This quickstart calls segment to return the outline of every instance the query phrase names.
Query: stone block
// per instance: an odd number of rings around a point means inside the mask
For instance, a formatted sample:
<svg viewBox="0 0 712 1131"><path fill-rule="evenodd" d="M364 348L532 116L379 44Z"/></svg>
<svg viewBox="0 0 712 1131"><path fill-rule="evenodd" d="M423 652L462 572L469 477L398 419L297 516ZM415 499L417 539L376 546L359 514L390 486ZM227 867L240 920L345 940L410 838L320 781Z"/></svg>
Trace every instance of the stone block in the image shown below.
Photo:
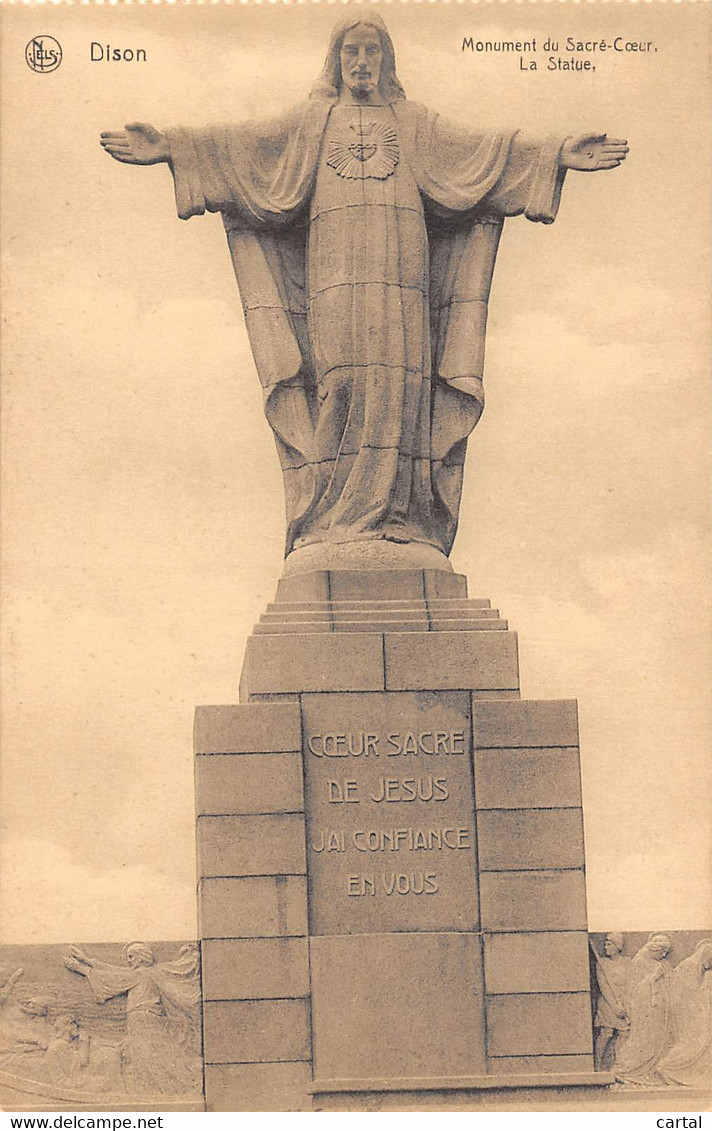
<svg viewBox="0 0 712 1131"><path fill-rule="evenodd" d="M333 621L333 632L361 632L379 633L392 632L417 632L424 633L429 631L429 624L428 619L407 621L395 621L388 619L379 620L375 619L368 622L361 621L353 622L342 620Z"/></svg>
<svg viewBox="0 0 712 1131"><path fill-rule="evenodd" d="M240 816L204 816L197 819L197 847L199 876L235 876L301 874L306 872L304 818L301 814L263 815Z"/></svg>
<svg viewBox="0 0 712 1131"><path fill-rule="evenodd" d="M275 604L268 608L260 619L261 625L266 626L275 624L324 622L330 625L331 619L330 605L300 605L296 606Z"/></svg>
<svg viewBox="0 0 712 1131"><path fill-rule="evenodd" d="M501 619L498 610L491 607L489 601L485 604L476 600L446 600L430 602L428 608L431 617L443 618L474 619L480 621L491 621L495 622Z"/></svg>
<svg viewBox="0 0 712 1131"><path fill-rule="evenodd" d="M413 610L425 611L426 605L424 598L416 600L397 600L379 601L372 597L367 601L360 600L318 603L314 602L300 603L272 603L267 606L264 616L269 617L273 616L277 619L288 619L295 616L299 619L306 617L310 618L324 616L328 619L332 614L347 611L362 611L366 608L375 609L384 608L402 611Z"/></svg>
<svg viewBox="0 0 712 1131"><path fill-rule="evenodd" d="M518 1057L488 1057L488 1070L491 1074L500 1075L532 1075L577 1073L594 1071L593 1055L576 1054L572 1055Z"/></svg>
<svg viewBox="0 0 712 1131"><path fill-rule="evenodd" d="M252 635L287 635L332 633L332 624L331 620L314 621L300 620L298 621L272 622L261 622L254 626Z"/></svg>
<svg viewBox="0 0 712 1131"><path fill-rule="evenodd" d="M256 694L252 696L251 703L256 703L263 702L267 703L288 702L292 702L299 703L299 697L298 693L268 693L264 694Z"/></svg>
<svg viewBox="0 0 712 1131"><path fill-rule="evenodd" d="M440 618L434 614L430 621L430 631L506 631L508 627L508 621L500 620L470 617L461 619L454 617Z"/></svg>
<svg viewBox="0 0 712 1131"><path fill-rule="evenodd" d="M500 613L492 607L490 599L461 597L429 599L428 607L434 611L441 610L445 611L456 610L477 610L480 615L498 618Z"/></svg>
<svg viewBox="0 0 712 1131"><path fill-rule="evenodd" d="M380 569L376 571L358 570L330 571L330 600L335 601L365 601L399 599L421 600L425 598L423 571L418 569L392 570Z"/></svg>
<svg viewBox="0 0 712 1131"><path fill-rule="evenodd" d="M384 618L395 623L415 621L424 621L427 630L427 610L424 602L418 606L414 603L409 607L394 608L390 601L384 606L364 601L364 606L360 608L350 605L346 608L335 606L330 617L336 625L342 622L365 622L370 623Z"/></svg>
<svg viewBox="0 0 712 1131"><path fill-rule="evenodd" d="M311 1054L309 1003L303 999L243 1001L206 1001L203 1007L203 1020L204 1056L206 1063L245 1063L269 1061L309 1061Z"/></svg>
<svg viewBox="0 0 712 1131"><path fill-rule="evenodd" d="M202 979L204 1000L279 998L302 998L309 994L309 967L307 938L273 938L269 939L209 939L202 942Z"/></svg>
<svg viewBox="0 0 712 1131"><path fill-rule="evenodd" d="M474 934L402 933L321 937L311 939L312 1019L314 1038L314 1075L319 1081L348 1078L375 1079L406 1077L478 1075L484 1071L480 953L478 937Z"/></svg>
<svg viewBox="0 0 712 1131"><path fill-rule="evenodd" d="M378 1113L422 1111L427 1103L427 1112L458 1112L561 1111L578 1112L596 1109L605 1093L604 1088L614 1082L614 1075L606 1073L580 1072L567 1074L513 1075L504 1080L500 1077L486 1076L468 1080L451 1080L446 1090L441 1089L438 1081L431 1081L431 1089L423 1088L420 1080L405 1081L405 1087L391 1088L388 1080L381 1082L376 1101ZM357 1081L350 1081L346 1089L341 1085L334 1089L318 1084L313 1089L316 1109L320 1112L347 1112L364 1110L364 1090ZM628 1099L626 1110L633 1110L635 1099ZM658 1110L651 1102L649 1110Z"/></svg>
<svg viewBox="0 0 712 1131"><path fill-rule="evenodd" d="M311 571L306 573L279 579L275 601L290 603L325 602L329 601L329 575L327 571Z"/></svg>
<svg viewBox="0 0 712 1131"><path fill-rule="evenodd" d="M472 701L491 700L506 700L508 701L520 699L520 692L517 688L510 690L498 690L472 691Z"/></svg>
<svg viewBox="0 0 712 1131"><path fill-rule="evenodd" d="M467 598L467 580L466 576L442 570L433 570L427 569L423 571L425 596L427 601L455 598Z"/></svg>
<svg viewBox="0 0 712 1131"><path fill-rule="evenodd" d="M250 637L247 642L244 672L249 696L256 694L332 691L359 691L380 690L384 688L383 642L381 634L353 633L346 642L338 633L282 636L264 635Z"/></svg>
<svg viewBox="0 0 712 1131"><path fill-rule="evenodd" d="M585 930L587 922L585 880L584 871L567 871L483 872L480 877L481 923L484 931L569 930Z"/></svg>
<svg viewBox="0 0 712 1131"><path fill-rule="evenodd" d="M390 633L385 635L386 690L492 689L516 689L519 684L516 634L507 632L464 632L443 631L420 636L410 634Z"/></svg>
<svg viewBox="0 0 712 1131"><path fill-rule="evenodd" d="M588 935L586 931L553 932L533 932L486 934L484 940L485 986L487 994L510 994L586 991L590 988Z"/></svg>
<svg viewBox="0 0 712 1131"><path fill-rule="evenodd" d="M427 604L423 598L415 600L407 599L402 600L396 599L380 600L373 597L368 600L354 600L333 602L330 606L331 615L336 617L350 613L364 613L370 611L374 613L413 613L418 616L425 616L427 609Z"/></svg>
<svg viewBox="0 0 712 1131"><path fill-rule="evenodd" d="M521 700L516 705L480 704L473 715L475 747L501 747L508 748L529 747L578 746L577 704L575 700L555 700L549 701Z"/></svg>
<svg viewBox="0 0 712 1131"><path fill-rule="evenodd" d="M262 814L292 812L303 810L302 768L301 753L278 753L274 754L201 755L196 758L195 769L196 803L198 814Z"/></svg>
<svg viewBox="0 0 712 1131"><path fill-rule="evenodd" d="M584 868L583 824L581 811L577 809L547 810L486 810L478 812L477 819L479 850L479 863L481 871L576 869Z"/></svg>
<svg viewBox="0 0 712 1131"><path fill-rule="evenodd" d="M520 1056L592 1054L592 1026L590 993L515 994L487 997L487 1049L489 1057L504 1056Z"/></svg>
<svg viewBox="0 0 712 1131"><path fill-rule="evenodd" d="M282 1063L206 1065L205 1076L206 1106L209 1112L299 1112L312 1110L312 1100L306 1091L311 1081L311 1072L309 1064L302 1062L290 1063Z"/></svg>
<svg viewBox="0 0 712 1131"><path fill-rule="evenodd" d="M202 939L217 938L304 936L308 934L306 877L301 875L277 875L237 878L204 878L199 885L199 909L200 931Z"/></svg>
<svg viewBox="0 0 712 1131"><path fill-rule="evenodd" d="M495 748L475 750L476 805L481 809L516 809L575 807L581 805L581 789L578 748L521 748L517 749Z"/></svg>
<svg viewBox="0 0 712 1131"><path fill-rule="evenodd" d="M268 752L275 753L301 750L301 728L298 701L293 703L254 703L231 706L206 706L196 708L194 732L195 754L232 754Z"/></svg>

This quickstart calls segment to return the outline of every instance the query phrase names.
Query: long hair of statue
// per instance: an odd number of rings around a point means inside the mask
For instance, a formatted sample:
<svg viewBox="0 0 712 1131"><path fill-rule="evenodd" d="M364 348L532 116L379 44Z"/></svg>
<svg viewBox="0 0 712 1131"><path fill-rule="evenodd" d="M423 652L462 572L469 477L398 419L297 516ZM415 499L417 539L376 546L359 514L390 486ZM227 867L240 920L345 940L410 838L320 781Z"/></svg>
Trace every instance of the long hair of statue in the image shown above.
<svg viewBox="0 0 712 1131"><path fill-rule="evenodd" d="M343 40L347 32L358 26L363 25L375 28L379 34L383 54L379 90L387 104L407 97L397 76L394 46L386 25L380 15L370 11L367 15L349 15L338 21L332 31L325 61L320 77L310 94L311 98L337 100L341 85L341 74L340 53Z"/></svg>

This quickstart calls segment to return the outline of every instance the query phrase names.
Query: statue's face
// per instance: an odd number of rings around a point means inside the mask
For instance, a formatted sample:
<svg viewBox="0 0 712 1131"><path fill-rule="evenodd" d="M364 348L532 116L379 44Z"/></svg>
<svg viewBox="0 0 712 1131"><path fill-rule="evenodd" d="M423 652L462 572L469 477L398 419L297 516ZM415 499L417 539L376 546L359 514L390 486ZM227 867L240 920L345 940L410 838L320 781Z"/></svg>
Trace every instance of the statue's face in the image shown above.
<svg viewBox="0 0 712 1131"><path fill-rule="evenodd" d="M654 941L650 947L650 952L652 957L657 960L661 960L665 958L668 953L669 947L662 941Z"/></svg>
<svg viewBox="0 0 712 1131"><path fill-rule="evenodd" d="M604 952L606 956L611 957L619 953L619 949L615 941L609 938L606 938L604 944Z"/></svg>
<svg viewBox="0 0 712 1131"><path fill-rule="evenodd" d="M344 37L340 51L340 60L342 81L357 99L366 99L377 89L380 77L383 53L379 34L375 28L365 24L360 24L348 31Z"/></svg>
<svg viewBox="0 0 712 1131"><path fill-rule="evenodd" d="M126 954L126 959L129 966L134 969L143 964L144 964L144 960L141 954L130 947Z"/></svg>

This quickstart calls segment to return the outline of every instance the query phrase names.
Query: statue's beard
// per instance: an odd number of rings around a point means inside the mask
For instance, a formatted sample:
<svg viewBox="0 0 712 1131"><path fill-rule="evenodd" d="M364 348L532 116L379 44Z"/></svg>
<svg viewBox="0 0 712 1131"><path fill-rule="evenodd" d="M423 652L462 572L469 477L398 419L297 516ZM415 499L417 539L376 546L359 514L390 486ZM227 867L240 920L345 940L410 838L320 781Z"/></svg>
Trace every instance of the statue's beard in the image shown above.
<svg viewBox="0 0 712 1131"><path fill-rule="evenodd" d="M375 91L377 84L370 78L361 78L357 75L351 75L349 84L352 94L357 99L366 99Z"/></svg>

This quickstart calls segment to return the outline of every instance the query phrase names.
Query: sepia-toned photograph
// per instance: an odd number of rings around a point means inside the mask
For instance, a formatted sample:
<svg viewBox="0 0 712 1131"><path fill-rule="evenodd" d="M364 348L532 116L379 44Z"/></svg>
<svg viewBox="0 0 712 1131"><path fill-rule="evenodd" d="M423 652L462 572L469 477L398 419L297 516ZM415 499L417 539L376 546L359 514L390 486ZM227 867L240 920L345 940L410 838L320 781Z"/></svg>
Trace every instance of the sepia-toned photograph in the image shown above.
<svg viewBox="0 0 712 1131"><path fill-rule="evenodd" d="M712 764L710 760L710 7L698 3L398 3L44 3L2 4L2 742L1 755L0 1108L14 1112L707 1112L712 1094Z"/></svg>

